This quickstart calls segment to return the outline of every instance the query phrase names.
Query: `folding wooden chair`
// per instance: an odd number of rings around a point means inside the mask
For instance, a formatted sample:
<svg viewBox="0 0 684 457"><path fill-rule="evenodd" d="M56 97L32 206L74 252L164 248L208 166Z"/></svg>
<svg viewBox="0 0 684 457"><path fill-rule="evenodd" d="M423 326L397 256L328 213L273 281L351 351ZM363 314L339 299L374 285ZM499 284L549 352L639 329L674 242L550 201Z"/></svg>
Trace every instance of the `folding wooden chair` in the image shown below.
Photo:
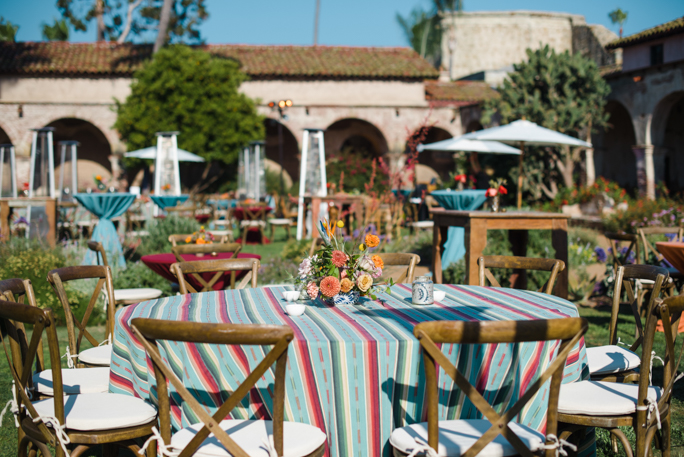
<svg viewBox="0 0 684 457"><path fill-rule="evenodd" d="M244 289L249 282L254 289L257 285L258 271L260 263L258 259L251 258L243 259L228 259L206 260L187 262L180 262L172 264L170 271L177 277L181 293L182 294L205 292L214 290L213 287L226 272L231 272L230 283L230 289ZM202 286L198 292L185 278L186 273L190 275ZM236 287L236 272L245 270L249 270L247 274ZM204 273L211 273L215 273L211 279L207 280L201 275Z"/></svg>
<svg viewBox="0 0 684 457"><path fill-rule="evenodd" d="M156 424L157 410L142 399L129 395L106 393L90 393L65 396L58 342L55 322L51 310L44 310L33 306L0 300L0 317L7 330L7 337L1 337L15 389L14 409L20 427L19 456L34 455L38 452L47 457L54 455L47 446L53 446L57 457L68 455L78 457L96 445L104 445L106 455L114 455L114 448L124 447L136 452L142 448L134 440L147 438ZM43 335L47 336L54 394L52 398L40 400L33 398L32 389L33 367ZM147 449L147 456L152 457L156 455L152 446ZM30 339L25 329L29 324L33 330ZM10 338L10 349L5 342L5 338Z"/></svg>
<svg viewBox="0 0 684 457"><path fill-rule="evenodd" d="M144 347L153 365L158 391L160 433L157 433L158 446L163 450L178 452L180 457L196 455L206 455L207 447L212 447L212 455L228 455L236 457L246 457L264 454L291 457L322 456L325 450L326 435L315 426L294 422L284 422L285 379L287 362L287 349L294 336L292 329L287 326L236 324L217 324L136 318L131 323L132 330ZM262 360L237 388L233 391L213 415L197 400L162 357L159 348L159 340L200 344L225 345L250 345L273 346ZM271 367L276 363L273 391L273 409L271 413L272 420L226 420L227 416L242 400ZM187 427L172 435L170 416L169 383L175 390L174 397L182 399L184 408L189 408L201 422Z"/></svg>
<svg viewBox="0 0 684 457"><path fill-rule="evenodd" d="M395 456L415 455L421 451L431 456L472 457L484 451L489 455L517 455L529 457L544 451L547 457L556 456L560 444L557 438L557 412L558 396L568 355L586 331L588 322L580 317L548 320L464 322L458 321L440 321L424 322L415 326L413 333L420 343L423 352L427 409L427 421L393 430L390 440ZM547 367L510 408L500 414L488 402L485 398L441 351L441 344L488 344L548 341L560 340L556 357L548 363ZM439 420L439 390L437 372L438 364L486 419ZM531 428L512 421L550 378L545 436Z"/></svg>
<svg viewBox="0 0 684 457"><path fill-rule="evenodd" d="M77 367L89 366L87 367L109 366L111 361L112 347L112 339L114 327L114 292L110 267L100 266L72 266L57 269L50 271L47 278L56 293L65 313L69 344L67 348L67 357L70 368L74 363L72 359L78 359ZM64 286L67 281L97 279L97 283L88 304L81 322L76 319L71 310L70 302ZM87 329L88 321L104 287L105 295L106 328L104 341L97 341ZM95 347L81 351L81 344L84 336ZM75 334L78 327L78 335Z"/></svg>
<svg viewBox="0 0 684 457"><path fill-rule="evenodd" d="M554 259L533 258L514 256L497 256L483 256L478 259L479 286L486 286L487 279L492 287L501 287L489 269L490 268L499 268L519 270L529 270L546 271L550 272L549 280L537 291L552 294L558 274L565 269L565 264L563 261Z"/></svg>

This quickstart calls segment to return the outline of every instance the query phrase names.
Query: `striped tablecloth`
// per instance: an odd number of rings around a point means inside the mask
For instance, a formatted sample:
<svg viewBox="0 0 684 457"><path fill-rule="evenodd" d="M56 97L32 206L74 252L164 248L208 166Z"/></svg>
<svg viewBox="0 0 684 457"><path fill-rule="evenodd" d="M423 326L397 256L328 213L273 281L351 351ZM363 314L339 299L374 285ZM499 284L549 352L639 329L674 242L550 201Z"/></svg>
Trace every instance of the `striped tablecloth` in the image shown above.
<svg viewBox="0 0 684 457"><path fill-rule="evenodd" d="M410 285L395 285L390 293L356 306L331 307L314 301L303 316L291 317L286 314L282 287L219 291L151 300L124 308L117 313L110 383L111 392L135 395L156 402L153 371L142 347L131 332L130 322L135 317L212 322L283 324L293 327L295 338L289 347L285 412L285 419L319 426L328 436L328 456L390 456L389 436L394 428L426 420L423 371L418 341L412 336L412 329L419 322L437 320L518 320L572 317L579 315L574 304L560 298L540 293L500 288L439 285L434 286L448 293L444 302L428 306L412 306ZM470 346L444 345L442 349L497 410L512 404L547 365L559 345L555 342ZM214 410L260 361L264 355L261 347L227 347L161 342L176 373L210 410ZM234 418L265 418L271 409L272 372L267 373L233 414ZM452 390L452 381L441 372L440 381L441 419L480 417L474 407L458 390ZM546 393L544 389L521 413L519 421L540 430L545 427ZM589 376L583 340L568 358L564 382L572 382ZM188 409L172 403L172 419L175 429L198 421Z"/></svg>

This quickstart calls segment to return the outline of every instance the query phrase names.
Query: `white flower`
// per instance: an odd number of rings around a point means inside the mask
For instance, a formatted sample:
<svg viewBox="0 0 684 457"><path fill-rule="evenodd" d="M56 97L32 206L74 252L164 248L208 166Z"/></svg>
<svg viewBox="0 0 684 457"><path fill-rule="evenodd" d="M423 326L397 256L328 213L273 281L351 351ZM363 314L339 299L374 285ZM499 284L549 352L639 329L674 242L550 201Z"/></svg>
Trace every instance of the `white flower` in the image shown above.
<svg viewBox="0 0 684 457"><path fill-rule="evenodd" d="M359 269L363 270L371 274L373 278L379 278L382 274L382 269L376 267L375 264L369 256L363 255L359 260L357 265Z"/></svg>
<svg viewBox="0 0 684 457"><path fill-rule="evenodd" d="M312 259L310 258L306 258L300 263L298 273L301 278L303 278L311 274L313 268L312 267Z"/></svg>

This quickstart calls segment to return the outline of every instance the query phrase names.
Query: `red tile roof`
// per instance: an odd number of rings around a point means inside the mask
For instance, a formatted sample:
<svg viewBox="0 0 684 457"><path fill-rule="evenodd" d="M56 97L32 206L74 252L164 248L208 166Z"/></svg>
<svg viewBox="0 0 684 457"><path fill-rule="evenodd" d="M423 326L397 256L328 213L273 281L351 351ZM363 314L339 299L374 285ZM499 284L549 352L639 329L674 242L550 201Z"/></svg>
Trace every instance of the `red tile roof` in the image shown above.
<svg viewBox="0 0 684 457"><path fill-rule="evenodd" d="M676 19L638 33L621 38L606 45L606 49L613 49L626 47L676 34L684 33L684 17Z"/></svg>
<svg viewBox="0 0 684 457"><path fill-rule="evenodd" d="M242 65L243 70L254 79L292 78L311 79L388 79L417 80L436 78L439 74L431 65L410 48L336 47L328 46L263 46L241 45L208 45L201 47L214 54L238 60ZM94 43L44 42L8 43L0 43L0 74L52 75L119 76L129 76L151 57L151 45L118 44L106 42Z"/></svg>
<svg viewBox="0 0 684 457"><path fill-rule="evenodd" d="M425 90L426 100L435 105L453 104L462 105L476 103L499 96L497 91L484 82L476 81L457 81L449 82L425 81Z"/></svg>

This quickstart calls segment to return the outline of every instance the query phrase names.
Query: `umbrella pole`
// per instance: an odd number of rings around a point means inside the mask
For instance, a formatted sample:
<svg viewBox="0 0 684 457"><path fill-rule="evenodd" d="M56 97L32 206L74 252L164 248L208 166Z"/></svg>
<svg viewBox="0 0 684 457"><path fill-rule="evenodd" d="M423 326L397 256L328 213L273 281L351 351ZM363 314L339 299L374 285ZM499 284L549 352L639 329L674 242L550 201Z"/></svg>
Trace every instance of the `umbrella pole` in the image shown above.
<svg viewBox="0 0 684 457"><path fill-rule="evenodd" d="M524 142L520 142L520 147L519 170L517 192L517 208L521 210L522 202L522 197L523 175L523 166L524 146Z"/></svg>

